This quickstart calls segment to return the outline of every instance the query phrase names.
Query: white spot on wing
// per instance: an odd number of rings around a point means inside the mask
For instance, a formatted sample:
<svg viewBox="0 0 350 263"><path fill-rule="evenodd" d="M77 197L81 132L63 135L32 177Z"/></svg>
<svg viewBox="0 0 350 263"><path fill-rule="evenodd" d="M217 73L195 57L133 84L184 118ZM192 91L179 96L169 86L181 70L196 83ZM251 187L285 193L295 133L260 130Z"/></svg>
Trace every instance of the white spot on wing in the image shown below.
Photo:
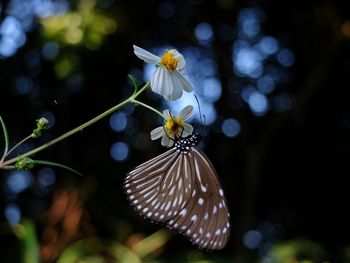
<svg viewBox="0 0 350 263"><path fill-rule="evenodd" d="M186 208L182 210L179 214L181 216L185 216L187 212L187 209Z"/></svg>
<svg viewBox="0 0 350 263"><path fill-rule="evenodd" d="M170 195L172 195L173 194L175 190L175 186L173 186L170 191L169 194Z"/></svg>
<svg viewBox="0 0 350 263"><path fill-rule="evenodd" d="M203 198L199 198L198 203L200 205L202 205L204 203L204 199Z"/></svg>
<svg viewBox="0 0 350 263"><path fill-rule="evenodd" d="M167 204L166 208L165 206L165 211L166 211L170 208L171 202L170 200Z"/></svg>
<svg viewBox="0 0 350 263"><path fill-rule="evenodd" d="M197 215L193 215L191 218L191 221L195 221L193 222L197 221Z"/></svg>

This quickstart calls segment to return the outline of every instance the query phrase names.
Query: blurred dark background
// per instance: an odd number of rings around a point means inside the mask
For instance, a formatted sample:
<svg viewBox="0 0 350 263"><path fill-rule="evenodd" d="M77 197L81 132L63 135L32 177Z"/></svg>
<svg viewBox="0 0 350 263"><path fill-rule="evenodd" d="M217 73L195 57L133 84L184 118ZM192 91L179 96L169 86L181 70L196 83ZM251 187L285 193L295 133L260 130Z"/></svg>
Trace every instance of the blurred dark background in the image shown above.
<svg viewBox="0 0 350 263"><path fill-rule="evenodd" d="M96 116L129 96L133 91L127 75L132 74L142 82L150 80L152 66L146 65L133 54L132 45L136 44L158 55L166 48L176 47L186 58L188 74L193 82L205 118L205 125L200 125L197 109L193 121L204 136L202 147L215 166L222 182L230 208L232 220L231 240L223 251L209 253L199 251L181 236L146 221L135 213L125 198L122 187L123 178L133 167L164 151L159 142L151 141L148 133L162 122L154 113L130 105L68 139L36 155L35 159L44 159L65 164L83 173L81 177L61 169L38 165L29 172L1 171L0 228L1 262L64 262L350 262L349 192L350 124L349 82L350 68L350 13L347 5L334 1L290 1L190 0L184 1L50 0L0 1L0 114L6 123L12 145L31 133L37 118L44 116L50 120L50 128L41 138L24 143L13 156L34 148ZM184 95L181 100L169 104L148 91L141 100L161 110L170 107L175 113L189 103L198 108L193 93Z"/></svg>

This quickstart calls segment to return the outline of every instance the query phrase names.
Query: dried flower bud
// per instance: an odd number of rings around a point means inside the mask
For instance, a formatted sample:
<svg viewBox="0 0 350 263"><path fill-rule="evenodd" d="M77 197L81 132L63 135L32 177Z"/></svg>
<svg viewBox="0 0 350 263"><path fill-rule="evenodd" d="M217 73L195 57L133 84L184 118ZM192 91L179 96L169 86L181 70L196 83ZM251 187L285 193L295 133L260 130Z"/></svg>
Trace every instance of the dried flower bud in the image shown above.
<svg viewBox="0 0 350 263"><path fill-rule="evenodd" d="M43 117L41 118L37 120L36 119L37 128L33 130L32 134L32 138L36 138L40 136L41 136L42 130L47 129L49 122L46 118Z"/></svg>
<svg viewBox="0 0 350 263"><path fill-rule="evenodd" d="M43 117L41 118L37 120L36 119L37 124L37 128L42 130L47 129L49 122L46 118Z"/></svg>

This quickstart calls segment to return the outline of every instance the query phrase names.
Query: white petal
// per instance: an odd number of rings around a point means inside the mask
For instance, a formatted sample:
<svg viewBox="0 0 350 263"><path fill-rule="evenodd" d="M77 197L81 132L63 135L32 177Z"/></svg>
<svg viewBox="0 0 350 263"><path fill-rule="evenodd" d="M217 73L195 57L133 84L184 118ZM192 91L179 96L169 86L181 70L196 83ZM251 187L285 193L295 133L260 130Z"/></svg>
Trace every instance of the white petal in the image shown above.
<svg viewBox="0 0 350 263"><path fill-rule="evenodd" d="M135 55L141 59L145 62L147 63L156 64L160 62L160 57L157 56L151 53L146 50L139 47L135 45L133 45Z"/></svg>
<svg viewBox="0 0 350 263"><path fill-rule="evenodd" d="M179 99L182 95L183 91L180 83L174 72L168 71L166 73L167 84L165 87L164 93L162 94L165 99L168 100L175 100Z"/></svg>
<svg viewBox="0 0 350 263"><path fill-rule="evenodd" d="M173 140L172 140L167 136L169 135L164 134L161 141L161 144L166 147L171 147L173 144L174 143Z"/></svg>
<svg viewBox="0 0 350 263"><path fill-rule="evenodd" d="M191 105L189 105L187 106L181 110L180 115L179 113L179 117L183 119L184 120L186 120L192 116L193 106Z"/></svg>
<svg viewBox="0 0 350 263"><path fill-rule="evenodd" d="M156 140L160 138L161 136L165 134L164 129L164 127L162 126L160 127L158 127L152 130L150 134L151 136L151 140Z"/></svg>
<svg viewBox="0 0 350 263"><path fill-rule="evenodd" d="M184 129L182 133L182 137L186 137L190 135L192 135L193 131L193 126L191 124L185 123L184 124Z"/></svg>
<svg viewBox="0 0 350 263"><path fill-rule="evenodd" d="M164 80L162 89L161 94L162 96L166 97L170 96L173 92L174 87L173 74L172 72L163 67L164 69Z"/></svg>
<svg viewBox="0 0 350 263"><path fill-rule="evenodd" d="M180 71L184 69L186 64L185 60L182 54L180 53L176 50L172 50L170 51L175 51L174 54L174 58L178 59L178 62L177 67Z"/></svg>
<svg viewBox="0 0 350 263"><path fill-rule="evenodd" d="M156 93L161 95L162 88L163 84L163 82L164 76L163 78L164 72L164 68L162 67L157 67L154 72L152 76L151 83L151 87L152 91Z"/></svg>
<svg viewBox="0 0 350 263"><path fill-rule="evenodd" d="M159 66L161 67L157 67L153 74L151 81L151 87L152 91L164 97L164 99L169 100L174 100L179 99L182 95L183 92L182 87L182 83L177 77L179 73L176 74L176 71L170 71L165 68L165 67Z"/></svg>
<svg viewBox="0 0 350 263"><path fill-rule="evenodd" d="M169 110L168 109L163 111L163 116L165 120L168 120L172 118L172 116Z"/></svg>
<svg viewBox="0 0 350 263"><path fill-rule="evenodd" d="M182 89L186 91L187 92L189 92L193 91L193 86L190 82L185 75L180 72L176 70L175 69L174 73L177 78L181 84Z"/></svg>

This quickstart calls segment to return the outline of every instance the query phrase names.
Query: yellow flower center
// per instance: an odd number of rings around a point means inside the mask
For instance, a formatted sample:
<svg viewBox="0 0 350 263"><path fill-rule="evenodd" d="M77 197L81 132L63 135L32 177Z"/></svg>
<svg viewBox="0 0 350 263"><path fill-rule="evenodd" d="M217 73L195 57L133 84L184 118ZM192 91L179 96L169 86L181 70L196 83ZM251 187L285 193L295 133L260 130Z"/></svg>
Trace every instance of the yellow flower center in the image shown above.
<svg viewBox="0 0 350 263"><path fill-rule="evenodd" d="M185 126L184 124L184 120L181 118L175 117L166 121L165 125L166 131L168 135L169 136L173 138L176 136L176 137L180 137L183 130Z"/></svg>
<svg viewBox="0 0 350 263"><path fill-rule="evenodd" d="M166 51L161 58L161 64L167 68L167 69L172 71L176 70L178 62L181 59L173 57L175 56L175 50L170 51L166 50Z"/></svg>

